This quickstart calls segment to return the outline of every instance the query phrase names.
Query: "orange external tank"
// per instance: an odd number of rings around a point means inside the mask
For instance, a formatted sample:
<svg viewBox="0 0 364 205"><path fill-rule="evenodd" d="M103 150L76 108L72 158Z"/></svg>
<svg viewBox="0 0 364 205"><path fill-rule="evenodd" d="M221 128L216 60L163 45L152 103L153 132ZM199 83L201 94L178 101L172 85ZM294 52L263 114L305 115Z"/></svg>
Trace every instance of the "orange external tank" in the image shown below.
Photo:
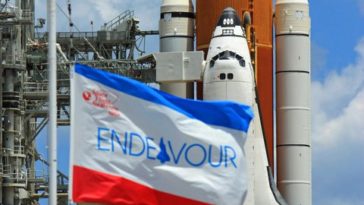
<svg viewBox="0 0 364 205"><path fill-rule="evenodd" d="M273 40L272 9L272 0L196 0L196 28L197 50L203 50L206 54L208 49L212 34L221 13L226 7L233 7L242 19L244 12L249 12L251 17L251 22L252 24L249 31L251 34L248 40L250 47L252 60L255 67L257 90L264 135L266 140L269 163L272 168L274 167L273 154L274 149L273 130L273 49L272 44ZM199 92L203 89L199 86ZM198 96L203 96L200 92Z"/></svg>

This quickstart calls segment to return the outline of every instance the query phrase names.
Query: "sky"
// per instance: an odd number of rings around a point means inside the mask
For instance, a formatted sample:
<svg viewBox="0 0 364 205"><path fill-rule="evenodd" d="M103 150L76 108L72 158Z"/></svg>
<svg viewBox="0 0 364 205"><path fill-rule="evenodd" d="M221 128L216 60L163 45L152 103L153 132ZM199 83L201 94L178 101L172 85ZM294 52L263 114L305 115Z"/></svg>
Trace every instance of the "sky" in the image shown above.
<svg viewBox="0 0 364 205"><path fill-rule="evenodd" d="M313 205L364 205L364 199L364 160L364 29L364 0L316 0L310 2L310 10L312 25L311 37L312 73L312 126L313 170L312 174L313 186ZM158 30L158 24L160 0L85 0L81 1L72 1L74 23L83 31L91 31L90 21L94 21L94 30L98 29L101 25L127 9L134 10L136 15L140 20L140 29L145 30ZM59 136L58 142L59 166L62 171L68 173L68 150L69 132L68 128L59 128L58 132ZM46 0L36 0L36 16L46 18ZM147 38L147 52L158 51L158 38ZM45 132L37 138L38 148L46 157L46 137ZM59 11L57 30L62 31L67 31L67 19ZM57 0L58 4L66 11L66 0Z"/></svg>

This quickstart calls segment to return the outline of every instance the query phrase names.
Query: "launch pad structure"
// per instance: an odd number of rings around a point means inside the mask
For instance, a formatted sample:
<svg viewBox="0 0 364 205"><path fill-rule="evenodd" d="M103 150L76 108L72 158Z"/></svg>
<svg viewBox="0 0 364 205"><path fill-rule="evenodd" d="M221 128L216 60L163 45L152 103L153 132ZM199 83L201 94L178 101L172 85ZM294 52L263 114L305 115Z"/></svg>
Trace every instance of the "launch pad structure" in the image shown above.
<svg viewBox="0 0 364 205"><path fill-rule="evenodd" d="M37 169L35 165L36 161L48 166L48 161L36 150L35 139L47 124L48 99L47 58L47 32L36 32L41 29L45 23L45 19L34 19L35 5L34 0L18 0L12 1L0 1L0 71L1 75L0 92L0 109L1 113L0 134L0 204L12 205L29 204L38 204L39 198L48 198L48 176L46 171ZM70 67L75 62L89 65L137 79L144 82L154 82L155 75L151 65L137 63L134 59L135 53L143 54L145 50L145 36L150 35L158 35L159 31L141 31L138 26L139 21L134 15L133 11L125 11L110 21L104 24L100 30L88 32L80 32L71 20L71 4L68 0L68 14L62 11L69 19L69 32L57 32L57 126L69 126L70 103L69 98L70 91L69 76ZM68 176L58 171L58 204L67 204Z"/></svg>

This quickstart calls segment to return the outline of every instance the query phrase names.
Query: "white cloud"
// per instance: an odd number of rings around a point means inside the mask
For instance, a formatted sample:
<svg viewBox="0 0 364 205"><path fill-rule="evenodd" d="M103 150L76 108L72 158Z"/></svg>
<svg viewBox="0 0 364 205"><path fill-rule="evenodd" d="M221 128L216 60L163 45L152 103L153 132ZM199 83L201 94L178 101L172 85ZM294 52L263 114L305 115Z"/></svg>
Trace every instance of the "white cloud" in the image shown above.
<svg viewBox="0 0 364 205"><path fill-rule="evenodd" d="M321 144L332 145L343 139L350 140L355 140L360 142L360 143L364 142L364 131L363 127L364 123L363 119L364 115L364 89L361 89L359 93L355 96L347 106L341 110L337 110L340 112L340 115L330 120L326 120L326 121L322 126L318 127L315 136L317 141Z"/></svg>
<svg viewBox="0 0 364 205"><path fill-rule="evenodd" d="M355 49L357 57L355 62L337 71L333 71L327 75L327 77L320 81L314 81L312 85L312 97L313 109L312 113L313 125L313 196L315 204L346 205L355 205L364 204L364 197L361 192L364 188L363 180L364 164L363 158L364 154L364 69L364 39L360 41Z"/></svg>
<svg viewBox="0 0 364 205"><path fill-rule="evenodd" d="M89 0L89 5L92 5L93 9L97 11L97 14L101 16L102 20L106 22L112 19L122 12L119 9L123 2L122 1L114 0L102 0L104 1L96 0ZM80 4L79 1L78 4Z"/></svg>
<svg viewBox="0 0 364 205"><path fill-rule="evenodd" d="M314 42L313 41L311 45L312 61L312 67L316 69L320 69L324 67L326 63L327 59L328 50L320 46Z"/></svg>
<svg viewBox="0 0 364 205"><path fill-rule="evenodd" d="M121 0L102 0L104 1L96 0L78 1L72 0L72 19L76 26L82 31L91 31L90 21L94 21L94 30L98 30L103 24L111 20L118 15L127 10L134 10L135 17L137 17L140 21L140 28L143 30L154 30L158 29L159 14L160 0L135 0L131 1ZM57 8L58 12L57 23L58 21L58 30L67 31L68 29L68 20L65 15L61 13L59 8ZM46 18L45 7L46 9L46 0L36 0L36 16ZM58 5L67 13L67 1L57 1Z"/></svg>
<svg viewBox="0 0 364 205"><path fill-rule="evenodd" d="M356 48L356 52L358 53L358 58L354 64L350 65L338 72L336 71L331 72L322 82L315 81L312 86L313 94L312 93L313 111L313 141L322 145L329 146L337 143L340 138L362 139L364 135L360 117L364 115L364 106L362 102L364 102L364 39L362 39Z"/></svg>
<svg viewBox="0 0 364 205"><path fill-rule="evenodd" d="M326 66L327 62L327 58L328 50L320 46L316 43L312 41L311 46L311 60L312 74L314 79L322 78L325 74L327 74Z"/></svg>

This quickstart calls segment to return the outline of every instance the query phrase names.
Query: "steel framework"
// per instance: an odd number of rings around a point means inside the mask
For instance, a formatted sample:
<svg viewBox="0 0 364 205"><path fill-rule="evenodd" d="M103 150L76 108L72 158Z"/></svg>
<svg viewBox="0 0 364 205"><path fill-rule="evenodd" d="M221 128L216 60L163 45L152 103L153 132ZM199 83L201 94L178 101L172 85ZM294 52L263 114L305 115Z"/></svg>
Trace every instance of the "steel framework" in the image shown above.
<svg viewBox="0 0 364 205"><path fill-rule="evenodd" d="M16 0L13 6L6 0L0 2L0 72L1 76L0 91L0 109L1 113L0 134L0 204L12 205L19 204L38 204L39 198L48 198L48 180L47 167L49 163L36 149L35 139L49 122L47 115L48 107L48 86L47 53L48 37L47 33L35 32L35 28L41 28L44 23L44 19L38 19L39 25L34 25L34 0ZM76 62L90 65L102 69L134 78L144 82L155 82L154 65L137 63L134 59L135 53L143 54L145 48L141 47L147 35L157 35L159 31L141 31L138 27L139 22L134 16L134 11L125 11L104 25L99 31L91 32L70 31L57 33L57 126L69 126L70 96L69 76L70 67ZM58 204L67 204L67 190L68 176L58 171L57 189L58 195ZM36 160L45 166L41 169L35 166Z"/></svg>

